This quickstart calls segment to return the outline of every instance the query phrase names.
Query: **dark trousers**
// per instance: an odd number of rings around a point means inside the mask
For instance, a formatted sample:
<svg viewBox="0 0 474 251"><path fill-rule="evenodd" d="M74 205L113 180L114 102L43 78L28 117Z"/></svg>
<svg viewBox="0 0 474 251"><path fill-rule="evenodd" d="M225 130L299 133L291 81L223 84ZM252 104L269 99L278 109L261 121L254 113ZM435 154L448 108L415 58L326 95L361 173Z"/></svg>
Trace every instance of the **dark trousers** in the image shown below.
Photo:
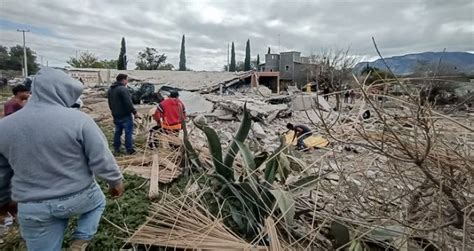
<svg viewBox="0 0 474 251"><path fill-rule="evenodd" d="M125 132L125 147L127 152L132 152L134 151L133 146L133 119L132 114L128 116L123 118L114 118L115 129L113 146L115 151L120 151L121 143L121 137L124 130Z"/></svg>
<svg viewBox="0 0 474 251"><path fill-rule="evenodd" d="M308 134L303 135L298 138L297 141L297 147L298 149L302 149L306 148L306 146L304 142L304 140L310 136L312 135L308 133Z"/></svg>

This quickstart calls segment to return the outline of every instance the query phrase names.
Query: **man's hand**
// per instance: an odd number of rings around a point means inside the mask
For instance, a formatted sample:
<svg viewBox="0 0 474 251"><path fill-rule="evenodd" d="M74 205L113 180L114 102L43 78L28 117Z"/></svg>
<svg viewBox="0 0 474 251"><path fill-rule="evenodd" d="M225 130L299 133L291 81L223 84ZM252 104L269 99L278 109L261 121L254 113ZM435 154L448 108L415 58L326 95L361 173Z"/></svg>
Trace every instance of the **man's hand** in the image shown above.
<svg viewBox="0 0 474 251"><path fill-rule="evenodd" d="M113 186L109 186L109 193L112 197L113 198L118 198L122 196L124 192L124 185L122 181L119 181L121 182L112 187Z"/></svg>
<svg viewBox="0 0 474 251"><path fill-rule="evenodd" d="M0 215L7 215L5 214L9 213L14 216L17 214L17 203L12 201L8 203L0 208Z"/></svg>

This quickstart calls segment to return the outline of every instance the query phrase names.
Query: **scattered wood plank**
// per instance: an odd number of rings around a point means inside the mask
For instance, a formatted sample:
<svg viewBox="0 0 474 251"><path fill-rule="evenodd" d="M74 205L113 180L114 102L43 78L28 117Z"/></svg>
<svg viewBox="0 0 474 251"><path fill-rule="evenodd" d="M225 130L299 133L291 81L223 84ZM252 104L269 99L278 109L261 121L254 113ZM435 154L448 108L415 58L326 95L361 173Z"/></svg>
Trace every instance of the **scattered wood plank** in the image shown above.
<svg viewBox="0 0 474 251"><path fill-rule="evenodd" d="M150 183L148 198L153 198L157 196L159 192L159 158L157 154L154 154L152 160L153 158L153 162L151 170Z"/></svg>

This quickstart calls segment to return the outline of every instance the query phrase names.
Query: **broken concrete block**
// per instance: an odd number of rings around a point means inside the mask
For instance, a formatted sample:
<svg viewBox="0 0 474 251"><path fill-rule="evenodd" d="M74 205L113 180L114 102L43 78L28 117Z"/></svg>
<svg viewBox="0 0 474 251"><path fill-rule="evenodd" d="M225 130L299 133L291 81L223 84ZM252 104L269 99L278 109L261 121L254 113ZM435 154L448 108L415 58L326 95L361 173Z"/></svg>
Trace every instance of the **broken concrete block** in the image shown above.
<svg viewBox="0 0 474 251"><path fill-rule="evenodd" d="M253 123L252 128L253 131L255 136L258 138L256 139L262 139L266 137L266 134L264 130L260 124L261 123L255 122L257 123Z"/></svg>
<svg viewBox="0 0 474 251"><path fill-rule="evenodd" d="M316 95L298 95L300 96L295 96L291 103L291 106L292 110L297 111L316 109L320 109L328 111L331 110L331 106L328 103L322 96Z"/></svg>
<svg viewBox="0 0 474 251"><path fill-rule="evenodd" d="M265 97L271 96L272 94L272 90L265 86L261 85L259 86L255 88L254 87L254 92L261 95Z"/></svg>
<svg viewBox="0 0 474 251"><path fill-rule="evenodd" d="M301 93L301 92L300 88L299 90L297 86L288 86L287 88L288 94L292 95L295 94Z"/></svg>
<svg viewBox="0 0 474 251"><path fill-rule="evenodd" d="M214 110L211 114L217 117L225 116L230 115L232 115L232 112L229 111L224 109L218 109Z"/></svg>
<svg viewBox="0 0 474 251"><path fill-rule="evenodd" d="M201 115L197 115L199 116L196 116L194 120L193 119L194 123L196 123L200 125L206 125L208 122L205 116Z"/></svg>
<svg viewBox="0 0 474 251"><path fill-rule="evenodd" d="M214 106L212 102L207 101L204 97L199 94L187 91L181 91L179 92L179 96L180 100L185 104L187 114L191 115L195 114L211 112Z"/></svg>

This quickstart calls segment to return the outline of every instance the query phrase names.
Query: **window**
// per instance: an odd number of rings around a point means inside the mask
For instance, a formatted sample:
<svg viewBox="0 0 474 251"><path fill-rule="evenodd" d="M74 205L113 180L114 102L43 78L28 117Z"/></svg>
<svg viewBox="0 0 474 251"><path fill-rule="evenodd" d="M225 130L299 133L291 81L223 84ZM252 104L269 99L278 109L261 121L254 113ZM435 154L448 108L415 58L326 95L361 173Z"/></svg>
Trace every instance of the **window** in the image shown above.
<svg viewBox="0 0 474 251"><path fill-rule="evenodd" d="M285 68L286 71L289 71L289 65L286 65Z"/></svg>

